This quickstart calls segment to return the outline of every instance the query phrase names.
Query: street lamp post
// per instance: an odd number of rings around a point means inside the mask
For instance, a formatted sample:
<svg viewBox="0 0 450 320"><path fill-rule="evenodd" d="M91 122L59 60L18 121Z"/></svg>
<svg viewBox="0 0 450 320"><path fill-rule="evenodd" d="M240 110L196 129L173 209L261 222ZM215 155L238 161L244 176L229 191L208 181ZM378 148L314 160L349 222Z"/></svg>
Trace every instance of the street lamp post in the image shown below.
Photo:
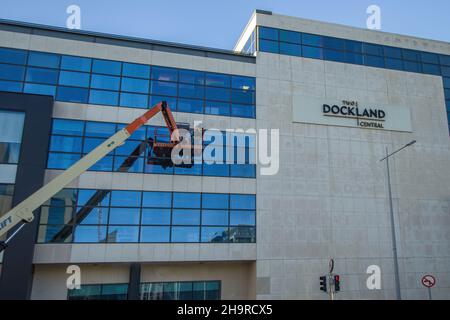
<svg viewBox="0 0 450 320"><path fill-rule="evenodd" d="M416 143L415 140L406 145L390 154L389 154L387 146L386 148L386 157L380 160L380 162L386 160L387 172L387 180L389 197L390 213L390 217L392 238L392 242L394 263L395 280L397 300L401 300L400 280L399 273L398 260L396 239L395 226L394 214L393 209L393 202L390 175L389 158L395 154L408 147Z"/></svg>

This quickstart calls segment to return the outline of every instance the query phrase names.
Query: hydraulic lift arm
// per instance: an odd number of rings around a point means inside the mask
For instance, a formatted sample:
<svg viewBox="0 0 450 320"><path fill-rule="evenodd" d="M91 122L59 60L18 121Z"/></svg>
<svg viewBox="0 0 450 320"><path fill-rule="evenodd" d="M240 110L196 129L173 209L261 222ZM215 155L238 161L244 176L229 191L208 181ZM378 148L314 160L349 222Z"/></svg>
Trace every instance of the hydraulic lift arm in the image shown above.
<svg viewBox="0 0 450 320"><path fill-rule="evenodd" d="M6 241L0 243L0 252L4 250L11 239L28 223L34 220L33 211L37 209L53 196L97 162L116 148L120 146L138 129L159 112L161 112L171 135L171 141L169 145L172 147L181 141L177 130L177 126L170 109L165 101L157 104L127 126L113 135L58 176L38 190L4 215L0 217L0 237L6 234L12 228L21 222L21 226L15 230L15 232L8 237Z"/></svg>

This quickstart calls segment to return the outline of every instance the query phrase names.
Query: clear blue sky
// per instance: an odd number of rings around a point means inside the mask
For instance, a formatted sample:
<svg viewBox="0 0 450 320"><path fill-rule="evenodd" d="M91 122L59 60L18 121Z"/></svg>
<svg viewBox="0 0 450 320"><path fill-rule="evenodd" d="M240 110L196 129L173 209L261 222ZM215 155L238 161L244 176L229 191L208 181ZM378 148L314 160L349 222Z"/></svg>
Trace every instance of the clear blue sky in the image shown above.
<svg viewBox="0 0 450 320"><path fill-rule="evenodd" d="M450 0L339 0L195 0L53 0L0 0L0 18L24 21L64 27L67 18L66 9L69 4L78 4L82 11L82 29L86 30L125 35L226 49L232 49L235 43L254 9L270 10L277 13L365 28L367 19L366 8L372 4L380 5L382 12L382 31L397 33L446 41L450 42Z"/></svg>

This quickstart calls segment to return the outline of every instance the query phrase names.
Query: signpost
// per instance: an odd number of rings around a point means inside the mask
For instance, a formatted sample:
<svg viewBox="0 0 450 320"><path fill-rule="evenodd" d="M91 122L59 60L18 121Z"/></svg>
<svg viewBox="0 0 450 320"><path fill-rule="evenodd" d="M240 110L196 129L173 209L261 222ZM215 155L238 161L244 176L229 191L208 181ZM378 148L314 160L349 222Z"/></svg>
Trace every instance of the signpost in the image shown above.
<svg viewBox="0 0 450 320"><path fill-rule="evenodd" d="M334 259L330 259L329 262L329 276L328 274L329 290L330 300L334 300L334 284L333 273L332 275L334 268Z"/></svg>
<svg viewBox="0 0 450 320"><path fill-rule="evenodd" d="M436 280L434 276L430 275L425 275L421 280L423 286L427 287L428 290L429 300L432 300L431 292L431 288L435 286L436 282Z"/></svg>

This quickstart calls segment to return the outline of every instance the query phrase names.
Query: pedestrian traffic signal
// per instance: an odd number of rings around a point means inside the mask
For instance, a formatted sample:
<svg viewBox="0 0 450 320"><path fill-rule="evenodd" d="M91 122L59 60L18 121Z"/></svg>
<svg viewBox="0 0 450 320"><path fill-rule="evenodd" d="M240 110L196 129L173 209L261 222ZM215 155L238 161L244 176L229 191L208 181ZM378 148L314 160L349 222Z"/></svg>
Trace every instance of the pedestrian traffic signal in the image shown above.
<svg viewBox="0 0 450 320"><path fill-rule="evenodd" d="M334 280L335 292L339 292L340 290L340 277L339 275L335 275L334 278Z"/></svg>
<svg viewBox="0 0 450 320"><path fill-rule="evenodd" d="M322 276L318 279L320 279L320 290L326 292L327 292L327 278L326 276Z"/></svg>

